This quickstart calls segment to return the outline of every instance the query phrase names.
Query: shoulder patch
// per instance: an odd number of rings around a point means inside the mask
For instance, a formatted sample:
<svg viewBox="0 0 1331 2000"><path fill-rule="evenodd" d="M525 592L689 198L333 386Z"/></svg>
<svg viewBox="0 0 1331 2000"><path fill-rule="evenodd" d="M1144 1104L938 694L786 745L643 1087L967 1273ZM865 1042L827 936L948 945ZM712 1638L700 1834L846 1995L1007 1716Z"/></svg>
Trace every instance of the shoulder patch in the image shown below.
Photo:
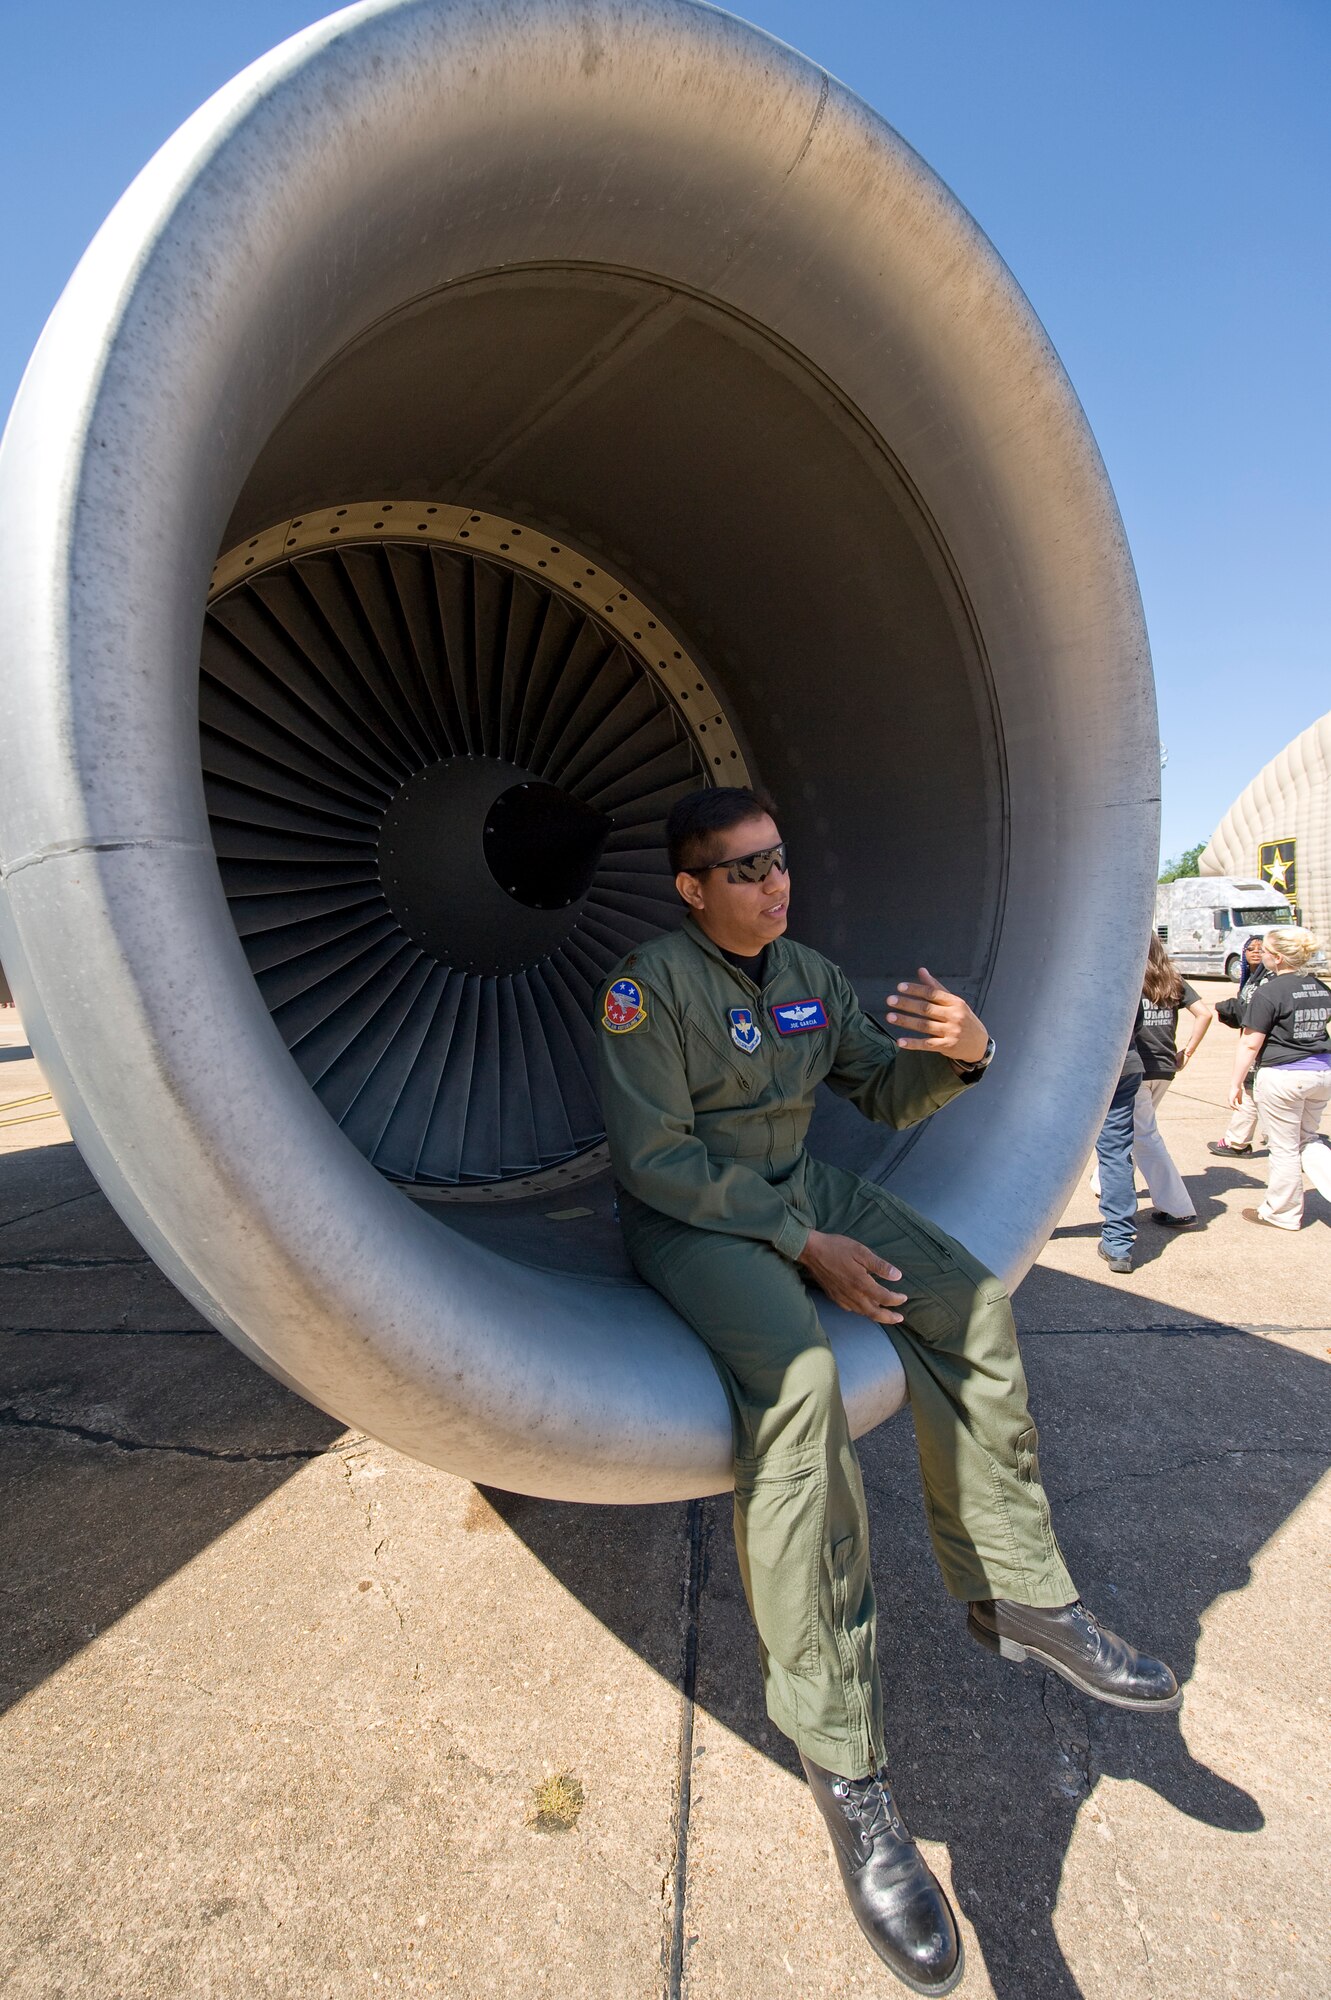
<svg viewBox="0 0 1331 2000"><path fill-rule="evenodd" d="M627 1033L641 1026L647 1020L647 1012L640 987L632 979L622 978L612 984L606 992L601 1026L611 1033Z"/></svg>

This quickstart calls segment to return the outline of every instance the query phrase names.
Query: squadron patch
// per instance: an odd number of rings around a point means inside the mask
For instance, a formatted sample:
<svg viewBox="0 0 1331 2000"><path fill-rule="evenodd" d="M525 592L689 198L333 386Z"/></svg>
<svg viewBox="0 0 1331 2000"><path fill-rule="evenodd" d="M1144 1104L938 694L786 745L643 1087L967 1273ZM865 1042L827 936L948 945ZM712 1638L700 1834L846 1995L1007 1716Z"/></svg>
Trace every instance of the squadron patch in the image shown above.
<svg viewBox="0 0 1331 2000"><path fill-rule="evenodd" d="M631 979L623 978L616 981L608 990L605 996L602 1026L611 1033L627 1033L641 1026L648 1018L641 990Z"/></svg>
<svg viewBox="0 0 1331 2000"><path fill-rule="evenodd" d="M754 1020L751 1010L744 1008L732 1008L729 1013L731 1039L743 1053L754 1054L761 1043L761 1031Z"/></svg>
<svg viewBox="0 0 1331 2000"><path fill-rule="evenodd" d="M773 1005L771 1010L778 1034L786 1036L809 1032L828 1027L828 1020L823 1000L815 998Z"/></svg>

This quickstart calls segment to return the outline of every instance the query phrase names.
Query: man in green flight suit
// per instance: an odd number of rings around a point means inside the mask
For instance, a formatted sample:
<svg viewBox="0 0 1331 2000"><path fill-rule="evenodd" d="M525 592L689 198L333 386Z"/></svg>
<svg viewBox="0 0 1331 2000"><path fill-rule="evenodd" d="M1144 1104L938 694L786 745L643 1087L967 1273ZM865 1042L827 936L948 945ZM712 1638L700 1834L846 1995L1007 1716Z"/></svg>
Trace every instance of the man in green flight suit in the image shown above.
<svg viewBox="0 0 1331 2000"><path fill-rule="evenodd" d="M833 1357L807 1285L883 1326L906 1369L932 1543L948 1590L967 1605L971 1636L1008 1660L1034 1659L1100 1700L1137 1710L1173 1710L1182 1700L1172 1671L1108 1631L1081 1605L1053 1533L1009 1302L1002 1285L960 1246L883 1188L812 1158L803 1148L816 1084L825 1082L870 1118L906 1128L975 1085L995 1053L982 1022L926 971L895 988L883 1028L861 1009L843 972L786 935L791 876L771 801L743 788L715 788L680 799L666 823L671 862L688 914L681 928L630 953L603 988L598 1034L601 1096L627 1249L638 1272L682 1314L710 1349L731 1403L735 1441L735 1535L771 1719L793 1740L828 1827L854 1914L882 1960L916 1992L947 1993L962 1976L961 1938L944 1893L908 1835L887 1785L865 1497Z"/></svg>

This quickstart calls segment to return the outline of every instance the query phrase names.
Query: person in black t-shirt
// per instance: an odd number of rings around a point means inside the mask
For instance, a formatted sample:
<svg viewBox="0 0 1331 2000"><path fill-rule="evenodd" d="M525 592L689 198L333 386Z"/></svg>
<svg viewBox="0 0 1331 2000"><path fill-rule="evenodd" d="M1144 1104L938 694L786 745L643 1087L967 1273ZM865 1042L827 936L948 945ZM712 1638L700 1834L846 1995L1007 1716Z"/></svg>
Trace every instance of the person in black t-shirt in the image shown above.
<svg viewBox="0 0 1331 2000"><path fill-rule="evenodd" d="M1196 1210L1156 1123L1156 1111L1175 1074L1186 1066L1209 1029L1213 1010L1179 974L1168 957L1158 936L1152 931L1135 1036L1136 1044L1143 1061L1144 1079L1134 1103L1134 1157L1146 1178L1153 1204L1153 1220L1163 1225L1186 1226L1196 1222ZM1191 1019L1190 1037L1181 1052L1176 1046L1179 1015L1185 1009Z"/></svg>
<svg viewBox="0 0 1331 2000"><path fill-rule="evenodd" d="M1247 938L1243 949L1238 993L1217 1003L1212 1011L1217 1019L1230 1028L1240 1030L1246 1025L1248 1009L1256 991L1272 975L1263 961L1263 944L1261 936L1254 933ZM1264 1146L1267 1134L1260 1127L1256 1105L1252 1093L1252 1072L1245 1081L1245 1094L1241 1106L1232 1113L1224 1134L1220 1140L1207 1142L1208 1151L1218 1156L1252 1155L1254 1137Z"/></svg>
<svg viewBox="0 0 1331 2000"><path fill-rule="evenodd" d="M1269 1139L1270 1161L1268 1192L1260 1207L1242 1210L1246 1220L1293 1231L1302 1226L1304 1171L1325 1196L1331 1199L1331 1150L1319 1139L1322 1115L1331 1096L1331 988L1309 970L1321 947L1309 931L1286 925L1266 933L1262 955L1272 975L1253 995L1240 1041L1229 1098L1232 1108L1241 1106L1247 1072L1256 1063L1255 1100Z"/></svg>
<svg viewBox="0 0 1331 2000"><path fill-rule="evenodd" d="M1180 976L1168 958L1157 935L1152 933L1132 1045L1141 1061L1142 1081L1132 1100L1132 1157L1146 1178L1153 1205L1153 1220L1164 1226L1185 1227L1196 1222L1196 1209L1160 1132L1156 1118L1157 1108L1178 1069L1185 1068L1210 1026L1212 1010ZM1178 1016L1185 1009L1192 1018L1190 1038L1182 1052L1176 1048ZM1100 1195L1102 1182L1098 1163L1090 1185ZM1135 1211L1135 1186L1128 1188Z"/></svg>

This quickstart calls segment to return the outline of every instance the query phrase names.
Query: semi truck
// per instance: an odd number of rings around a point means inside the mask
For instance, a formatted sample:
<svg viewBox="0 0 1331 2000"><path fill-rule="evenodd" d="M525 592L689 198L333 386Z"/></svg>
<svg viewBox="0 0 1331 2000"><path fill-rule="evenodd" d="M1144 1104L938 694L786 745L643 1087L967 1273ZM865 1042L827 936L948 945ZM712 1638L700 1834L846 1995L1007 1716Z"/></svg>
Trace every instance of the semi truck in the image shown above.
<svg viewBox="0 0 1331 2000"><path fill-rule="evenodd" d="M1157 887L1155 928L1170 957L1181 973L1238 979L1243 949L1248 937L1297 920L1289 902L1261 880L1206 876L1186 877Z"/></svg>

